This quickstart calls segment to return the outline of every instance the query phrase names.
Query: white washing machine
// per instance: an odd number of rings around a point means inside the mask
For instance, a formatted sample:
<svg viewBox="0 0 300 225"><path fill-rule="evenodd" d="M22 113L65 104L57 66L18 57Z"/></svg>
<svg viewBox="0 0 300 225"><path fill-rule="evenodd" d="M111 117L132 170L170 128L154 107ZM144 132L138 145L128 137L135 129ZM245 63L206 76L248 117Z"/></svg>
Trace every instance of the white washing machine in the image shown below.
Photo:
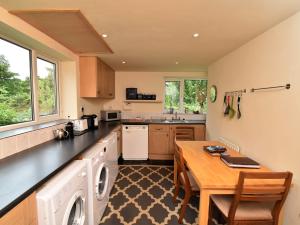
<svg viewBox="0 0 300 225"><path fill-rule="evenodd" d="M106 161L109 168L110 173L109 176L109 184L108 188L109 194L111 190L117 177L119 168L118 165L118 159L117 140L117 133L115 132L110 133L108 136L101 140L101 144L102 143L106 146L107 150L106 155Z"/></svg>
<svg viewBox="0 0 300 225"><path fill-rule="evenodd" d="M88 225L88 216L87 211L88 206L87 177L87 169L86 162L81 160L73 162L59 173L42 187L38 191L36 196L37 200L38 222L39 225Z"/></svg>
<svg viewBox="0 0 300 225"><path fill-rule="evenodd" d="M97 225L99 222L104 212L108 202L109 198L109 190L108 192L109 185L109 181L110 171L106 161L107 147L105 143L98 142L86 152L83 156L83 160L87 162L88 170L88 192L89 200L88 209L89 221L89 225Z"/></svg>

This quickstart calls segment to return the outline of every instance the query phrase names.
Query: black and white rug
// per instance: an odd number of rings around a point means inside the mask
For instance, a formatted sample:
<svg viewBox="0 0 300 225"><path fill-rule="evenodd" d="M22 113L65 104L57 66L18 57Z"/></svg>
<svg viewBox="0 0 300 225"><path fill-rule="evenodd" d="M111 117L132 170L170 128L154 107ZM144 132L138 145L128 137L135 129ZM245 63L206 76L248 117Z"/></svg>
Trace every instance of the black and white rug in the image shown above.
<svg viewBox="0 0 300 225"><path fill-rule="evenodd" d="M179 211L181 207L181 203L184 196L184 191L180 190L179 196L175 204L173 201L173 193L174 189L173 180L173 166L159 166L139 165L137 166L121 165L119 174L111 193L109 201L101 221L100 224L107 225L173 225L178 224L178 219ZM198 218L199 197L193 196L187 208L183 224L198 224Z"/></svg>

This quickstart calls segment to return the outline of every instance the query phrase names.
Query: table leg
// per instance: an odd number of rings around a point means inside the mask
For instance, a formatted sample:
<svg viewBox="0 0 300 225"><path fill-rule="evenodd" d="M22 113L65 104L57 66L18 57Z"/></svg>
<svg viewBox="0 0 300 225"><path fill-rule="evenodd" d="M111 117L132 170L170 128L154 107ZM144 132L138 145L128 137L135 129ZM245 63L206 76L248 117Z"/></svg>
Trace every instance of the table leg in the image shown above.
<svg viewBox="0 0 300 225"><path fill-rule="evenodd" d="M200 195L199 212L199 225L208 225L209 207L209 201L210 195L209 191L205 190L200 190Z"/></svg>

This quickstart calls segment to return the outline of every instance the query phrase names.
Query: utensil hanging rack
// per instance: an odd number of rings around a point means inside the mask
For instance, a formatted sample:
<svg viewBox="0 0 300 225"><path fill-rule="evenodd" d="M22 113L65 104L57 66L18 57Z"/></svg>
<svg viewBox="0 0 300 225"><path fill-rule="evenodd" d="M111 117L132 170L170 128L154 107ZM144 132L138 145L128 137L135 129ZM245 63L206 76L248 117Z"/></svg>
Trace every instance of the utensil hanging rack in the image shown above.
<svg viewBox="0 0 300 225"><path fill-rule="evenodd" d="M253 88L249 90L252 92L253 92L261 90L277 89L282 88L289 89L291 88L291 84L287 83L289 84L278 86L274 86L259 88Z"/></svg>
<svg viewBox="0 0 300 225"><path fill-rule="evenodd" d="M229 91L225 92L225 94L226 96L231 95L240 95L238 96L242 95L242 94L247 92L247 90L245 89L240 89L242 90Z"/></svg>

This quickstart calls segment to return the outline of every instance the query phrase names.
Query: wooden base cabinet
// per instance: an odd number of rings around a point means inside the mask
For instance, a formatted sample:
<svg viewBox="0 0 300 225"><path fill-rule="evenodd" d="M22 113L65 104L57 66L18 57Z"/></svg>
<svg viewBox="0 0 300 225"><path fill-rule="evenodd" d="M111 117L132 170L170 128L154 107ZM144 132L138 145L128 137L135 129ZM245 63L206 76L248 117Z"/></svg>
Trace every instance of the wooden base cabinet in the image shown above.
<svg viewBox="0 0 300 225"><path fill-rule="evenodd" d="M36 200L36 196L35 192L25 199L6 214L0 219L0 225L37 225L37 215Z"/></svg>
<svg viewBox="0 0 300 225"><path fill-rule="evenodd" d="M169 151L169 126L167 125L149 125L149 159L168 159L170 158Z"/></svg>
<svg viewBox="0 0 300 225"><path fill-rule="evenodd" d="M175 131L177 127L193 127L194 129L195 140L205 140L205 125L201 124L197 125L182 124L178 125L150 124L149 127L149 159L158 160L169 160L173 159L174 155L175 145L174 139L175 141Z"/></svg>

